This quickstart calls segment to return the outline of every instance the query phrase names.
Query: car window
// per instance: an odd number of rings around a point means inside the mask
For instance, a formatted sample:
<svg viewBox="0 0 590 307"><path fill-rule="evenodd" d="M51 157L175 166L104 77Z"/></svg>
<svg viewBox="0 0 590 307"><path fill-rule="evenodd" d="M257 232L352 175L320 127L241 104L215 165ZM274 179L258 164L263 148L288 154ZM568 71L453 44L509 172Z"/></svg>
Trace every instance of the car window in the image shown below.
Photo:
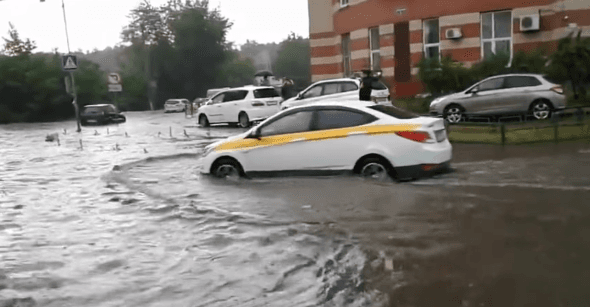
<svg viewBox="0 0 590 307"><path fill-rule="evenodd" d="M479 91L486 91L499 89L503 87L504 79L505 78L496 78L485 81L484 81L477 86L477 87Z"/></svg>
<svg viewBox="0 0 590 307"><path fill-rule="evenodd" d="M316 130L336 129L339 128L352 127L367 124L377 119L369 114L359 112L344 110L331 110L321 110L317 111L317 121L315 127Z"/></svg>
<svg viewBox="0 0 590 307"><path fill-rule="evenodd" d="M375 105L376 106L372 106L368 107L370 108L398 119L410 119L419 117L418 115L412 112L399 108L393 106Z"/></svg>
<svg viewBox="0 0 590 307"><path fill-rule="evenodd" d="M560 84L560 82L548 76L544 75L543 78L547 81L554 84Z"/></svg>
<svg viewBox="0 0 590 307"><path fill-rule="evenodd" d="M537 78L528 76L509 76L511 77L506 77L505 80L504 87L507 88L512 88L525 87L536 86L541 85L541 83Z"/></svg>
<svg viewBox="0 0 590 307"><path fill-rule="evenodd" d="M278 97L280 96L275 89L269 88L264 88L266 89L262 89L254 90L254 97L257 98L269 98Z"/></svg>
<svg viewBox="0 0 590 307"><path fill-rule="evenodd" d="M229 91L224 93L225 95L224 94L223 102L227 102L234 101L243 100L247 95L248 91L244 90L240 90L236 91Z"/></svg>
<svg viewBox="0 0 590 307"><path fill-rule="evenodd" d="M322 91L322 87L321 85L317 85L311 88L302 95L302 98L305 99L316 97L320 96Z"/></svg>
<svg viewBox="0 0 590 307"><path fill-rule="evenodd" d="M358 86L355 83L351 82L343 82L345 83L341 83L341 87L340 91L343 92L353 91L358 90Z"/></svg>
<svg viewBox="0 0 590 307"><path fill-rule="evenodd" d="M287 114L260 128L260 136L267 136L285 134L302 132L309 131L311 122L312 121L313 111L299 111L299 112Z"/></svg>
<svg viewBox="0 0 590 307"><path fill-rule="evenodd" d="M211 99L211 104L215 104L220 103L223 101L224 101L225 93L221 93L223 94L219 94Z"/></svg>
<svg viewBox="0 0 590 307"><path fill-rule="evenodd" d="M323 91L322 96L325 95L329 95L338 93L339 85L338 83L328 83L323 85Z"/></svg>
<svg viewBox="0 0 590 307"><path fill-rule="evenodd" d="M379 90L384 90L388 89L386 85L380 81L378 80L376 80L371 83L371 85L372 89Z"/></svg>

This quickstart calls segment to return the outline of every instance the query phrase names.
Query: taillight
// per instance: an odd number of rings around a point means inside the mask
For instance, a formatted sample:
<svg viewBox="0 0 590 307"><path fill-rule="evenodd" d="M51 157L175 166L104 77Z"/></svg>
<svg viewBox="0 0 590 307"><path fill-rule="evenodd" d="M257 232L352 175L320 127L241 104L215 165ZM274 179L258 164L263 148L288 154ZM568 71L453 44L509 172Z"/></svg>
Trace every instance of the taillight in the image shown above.
<svg viewBox="0 0 590 307"><path fill-rule="evenodd" d="M427 142L432 141L432 140L429 133L428 132L416 131L399 131L395 134L404 138L418 142Z"/></svg>
<svg viewBox="0 0 590 307"><path fill-rule="evenodd" d="M254 101L250 104L253 106L264 106L264 103L259 101Z"/></svg>
<svg viewBox="0 0 590 307"><path fill-rule="evenodd" d="M559 94L563 94L564 92L563 87L561 86L554 86L556 87L552 87L551 90Z"/></svg>

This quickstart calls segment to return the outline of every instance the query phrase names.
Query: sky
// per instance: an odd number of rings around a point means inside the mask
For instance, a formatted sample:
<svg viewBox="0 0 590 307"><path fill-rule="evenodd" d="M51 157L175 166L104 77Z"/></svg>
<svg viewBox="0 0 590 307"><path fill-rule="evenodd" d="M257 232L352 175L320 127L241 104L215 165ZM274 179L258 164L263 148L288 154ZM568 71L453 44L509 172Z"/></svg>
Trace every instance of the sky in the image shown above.
<svg viewBox="0 0 590 307"><path fill-rule="evenodd" d="M279 42L287 38L289 33L293 32L304 37L309 37L309 24L307 0L284 1L280 0L209 0L209 8L220 8L222 15L234 23L227 35L227 40L239 46L248 39L263 43ZM64 0L71 51L81 50L85 52L114 46L121 41L120 34L123 27L129 23L128 14L142 0ZM36 42L37 47L36 52L50 52L56 47L60 53L68 52L61 0L12 0L0 0L0 37L8 38L9 22L13 24L22 39L28 38ZM150 0L154 6L158 6L167 0ZM5 40L0 40L2 46Z"/></svg>

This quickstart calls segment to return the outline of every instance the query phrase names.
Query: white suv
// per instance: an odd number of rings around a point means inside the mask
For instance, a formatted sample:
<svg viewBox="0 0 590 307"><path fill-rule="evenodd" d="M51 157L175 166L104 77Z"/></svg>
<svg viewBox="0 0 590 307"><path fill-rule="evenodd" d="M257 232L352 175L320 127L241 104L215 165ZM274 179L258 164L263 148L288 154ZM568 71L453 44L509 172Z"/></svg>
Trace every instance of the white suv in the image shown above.
<svg viewBox="0 0 590 307"><path fill-rule="evenodd" d="M340 78L338 79L329 79L316 82L301 92L296 96L284 101L281 105L281 110L293 107L326 100L349 101L359 101L360 80L352 78ZM391 105L390 95L388 87L380 81L377 81L372 84L373 89L371 93L371 100L378 104L387 105Z"/></svg>
<svg viewBox="0 0 590 307"><path fill-rule="evenodd" d="M200 126L206 127L210 124L224 123L233 124L238 124L242 127L248 127L253 122L260 121L278 112L280 104L283 100L277 91L272 87L245 86L247 87L235 88L229 89L216 94L210 98L198 109L197 116Z"/></svg>

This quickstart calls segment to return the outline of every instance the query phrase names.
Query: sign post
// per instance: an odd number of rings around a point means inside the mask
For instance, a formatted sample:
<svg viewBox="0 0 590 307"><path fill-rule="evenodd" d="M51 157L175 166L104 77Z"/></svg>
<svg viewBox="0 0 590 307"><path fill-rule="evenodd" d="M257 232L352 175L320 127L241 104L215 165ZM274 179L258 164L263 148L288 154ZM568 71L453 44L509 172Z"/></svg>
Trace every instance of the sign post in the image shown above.
<svg viewBox="0 0 590 307"><path fill-rule="evenodd" d="M77 102L77 92L75 84L75 80L73 72L78 68L78 64L77 57L74 55L69 54L62 57L62 70L69 72L71 83L71 89L73 93L74 98L72 103L74 106L76 118L77 126L77 132L81 132L80 119L79 108Z"/></svg>
<svg viewBox="0 0 590 307"><path fill-rule="evenodd" d="M114 97L117 108L119 108L117 97L117 93L122 91L121 78L119 74L117 73L109 73L108 78L108 91L114 93Z"/></svg>

